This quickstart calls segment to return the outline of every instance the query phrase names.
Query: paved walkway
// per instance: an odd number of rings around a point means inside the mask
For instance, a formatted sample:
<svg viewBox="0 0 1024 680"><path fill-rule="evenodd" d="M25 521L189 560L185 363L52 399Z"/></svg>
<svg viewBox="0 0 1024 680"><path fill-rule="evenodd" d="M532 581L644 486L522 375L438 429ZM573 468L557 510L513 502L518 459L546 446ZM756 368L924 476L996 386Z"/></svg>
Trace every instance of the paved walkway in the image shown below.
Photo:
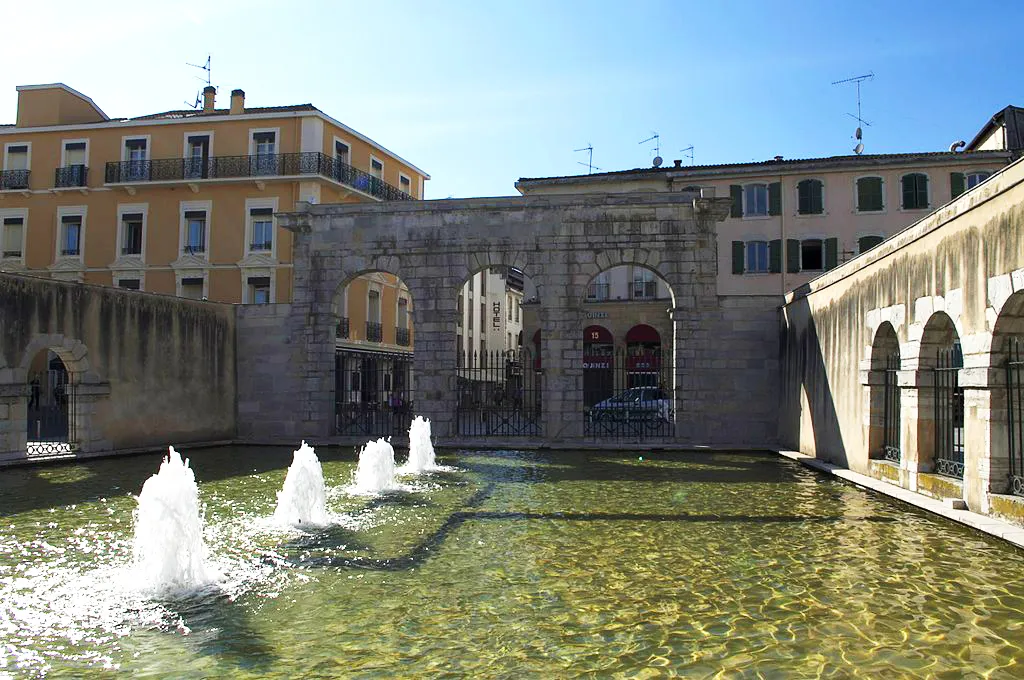
<svg viewBox="0 0 1024 680"><path fill-rule="evenodd" d="M1024 528L992 517L967 510L955 509L942 501L913 492L888 482L876 479L814 458L796 451L778 450L779 454L811 468L834 476L885 495L1007 541L1024 549Z"/></svg>

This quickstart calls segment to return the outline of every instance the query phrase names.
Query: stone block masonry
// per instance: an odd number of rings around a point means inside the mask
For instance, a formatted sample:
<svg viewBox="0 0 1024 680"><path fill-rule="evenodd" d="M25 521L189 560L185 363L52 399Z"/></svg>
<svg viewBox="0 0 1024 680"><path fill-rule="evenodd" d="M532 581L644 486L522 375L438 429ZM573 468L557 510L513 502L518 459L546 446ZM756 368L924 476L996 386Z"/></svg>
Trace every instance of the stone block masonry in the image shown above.
<svg viewBox="0 0 1024 680"><path fill-rule="evenodd" d="M673 443L766 445L773 431L778 351L777 300L762 300L763 307L739 309L716 295L717 266L715 224L727 214L729 199L702 198L693 193L633 193L452 200L350 205L300 205L297 212L279 215L279 223L295 233L294 302L263 309L238 310L238 433L250 440L332 436L334 428L334 300L355 276L379 270L398 276L411 290L416 341L413 371L416 412L431 419L435 435L446 439L455 436L456 386L456 302L460 288L471 274L487 266L520 268L538 289L543 371L543 439L552 444L582 441L582 364L578 361L586 319L583 303L588 282L602 270L621 265L640 265L656 271L673 289L674 393L679 416Z"/></svg>

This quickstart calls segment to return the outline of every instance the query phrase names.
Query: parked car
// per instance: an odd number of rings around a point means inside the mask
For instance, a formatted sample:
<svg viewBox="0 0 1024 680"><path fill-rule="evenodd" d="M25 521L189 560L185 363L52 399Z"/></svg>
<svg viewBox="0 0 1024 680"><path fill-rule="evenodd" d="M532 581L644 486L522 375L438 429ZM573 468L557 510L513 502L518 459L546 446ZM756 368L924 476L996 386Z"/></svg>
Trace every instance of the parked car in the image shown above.
<svg viewBox="0 0 1024 680"><path fill-rule="evenodd" d="M666 422L671 421L672 406L671 400L662 388L646 386L630 388L618 394L593 405L588 413L592 421L613 420L654 420L659 419Z"/></svg>

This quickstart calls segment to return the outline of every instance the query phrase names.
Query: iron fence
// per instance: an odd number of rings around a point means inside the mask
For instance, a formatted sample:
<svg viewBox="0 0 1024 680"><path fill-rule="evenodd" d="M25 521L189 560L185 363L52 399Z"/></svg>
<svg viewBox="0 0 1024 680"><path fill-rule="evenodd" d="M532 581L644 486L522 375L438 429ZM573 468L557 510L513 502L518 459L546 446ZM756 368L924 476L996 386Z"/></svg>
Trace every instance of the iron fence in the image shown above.
<svg viewBox="0 0 1024 680"><path fill-rule="evenodd" d="M294 153L212 157L207 159L177 158L107 162L105 170L105 184L146 182L279 176L321 175L386 201L413 199L410 195L365 171L353 167L335 158L319 152Z"/></svg>
<svg viewBox="0 0 1024 680"><path fill-rule="evenodd" d="M958 345L939 351L934 372L934 393L935 451L934 460L936 473L962 479L964 472L964 393L958 382L959 369L963 366L962 353Z"/></svg>
<svg viewBox="0 0 1024 680"><path fill-rule="evenodd" d="M410 342L410 332L408 328L396 327L395 330L396 344L402 346L409 346Z"/></svg>
<svg viewBox="0 0 1024 680"><path fill-rule="evenodd" d="M83 187L87 186L88 171L88 167L84 165L71 165L73 166L60 167L55 169L55 173L54 188Z"/></svg>
<svg viewBox="0 0 1024 680"><path fill-rule="evenodd" d="M365 325L366 335L366 340L370 342L382 342L383 336L382 324L377 322L371 322L367 321Z"/></svg>
<svg viewBox="0 0 1024 680"><path fill-rule="evenodd" d="M882 458L893 462L899 463L901 459L900 432L901 423L900 410L900 392L897 379L900 366L900 353L895 353L886 358L886 366L884 374L883 425Z"/></svg>
<svg viewBox="0 0 1024 680"><path fill-rule="evenodd" d="M653 437L669 437L674 434L675 410L671 392L666 386L670 384L670 368L660 349L649 349L638 352L619 350L584 357L584 433L588 436L601 438L642 440Z"/></svg>
<svg viewBox="0 0 1024 680"><path fill-rule="evenodd" d="M1011 492L1016 495L1024 495L1024 341L1018 338L1011 338L1009 342L1007 362L1006 361L1008 441L1010 465Z"/></svg>
<svg viewBox="0 0 1024 680"><path fill-rule="evenodd" d="M336 328L336 335L338 338L347 339L350 337L350 325L348 317L342 317L339 321Z"/></svg>
<svg viewBox="0 0 1024 680"><path fill-rule="evenodd" d="M76 411L76 388L65 370L51 368L31 374L29 378L29 398L27 412L27 440L34 443L33 453L57 453L67 450L69 444L73 447L78 439L73 415Z"/></svg>
<svg viewBox="0 0 1024 680"><path fill-rule="evenodd" d="M335 355L336 365L336 430L338 434L382 437L407 434L412 419L413 401L411 374L413 358L411 354L338 350Z"/></svg>
<svg viewBox="0 0 1024 680"><path fill-rule="evenodd" d="M535 366L532 353L526 348L508 351L460 352L457 358L457 427L459 435L474 436L539 436L542 431L541 370Z"/></svg>
<svg viewBox="0 0 1024 680"><path fill-rule="evenodd" d="M30 172L29 170L0 170L0 190L11 190L28 189Z"/></svg>

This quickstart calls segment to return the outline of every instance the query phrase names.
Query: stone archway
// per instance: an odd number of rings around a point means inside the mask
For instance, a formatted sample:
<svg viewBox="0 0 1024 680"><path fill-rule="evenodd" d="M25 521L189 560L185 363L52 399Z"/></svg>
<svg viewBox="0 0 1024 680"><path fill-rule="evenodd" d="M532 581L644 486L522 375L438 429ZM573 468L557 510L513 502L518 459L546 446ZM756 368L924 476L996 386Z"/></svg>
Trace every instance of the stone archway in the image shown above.
<svg viewBox="0 0 1024 680"><path fill-rule="evenodd" d="M867 444L870 458L886 460L899 466L902 461L902 424L900 391L898 381L898 373L901 367L900 345L894 326L886 320L877 329L871 348L869 368L864 383L867 387Z"/></svg>
<svg viewBox="0 0 1024 680"><path fill-rule="evenodd" d="M990 443L988 491L992 493L1010 493L1024 496L1024 384L1024 295L1024 291L1018 291L1005 301L993 327L987 371L988 395L988 438Z"/></svg>
<svg viewBox="0 0 1024 680"><path fill-rule="evenodd" d="M964 412L963 389L959 384L959 371L963 366L963 354L960 343L960 334L953 319L944 312L934 312L925 325L920 342L917 360L919 376L917 438L917 470L923 472L937 472L949 477L962 479L964 467Z"/></svg>

